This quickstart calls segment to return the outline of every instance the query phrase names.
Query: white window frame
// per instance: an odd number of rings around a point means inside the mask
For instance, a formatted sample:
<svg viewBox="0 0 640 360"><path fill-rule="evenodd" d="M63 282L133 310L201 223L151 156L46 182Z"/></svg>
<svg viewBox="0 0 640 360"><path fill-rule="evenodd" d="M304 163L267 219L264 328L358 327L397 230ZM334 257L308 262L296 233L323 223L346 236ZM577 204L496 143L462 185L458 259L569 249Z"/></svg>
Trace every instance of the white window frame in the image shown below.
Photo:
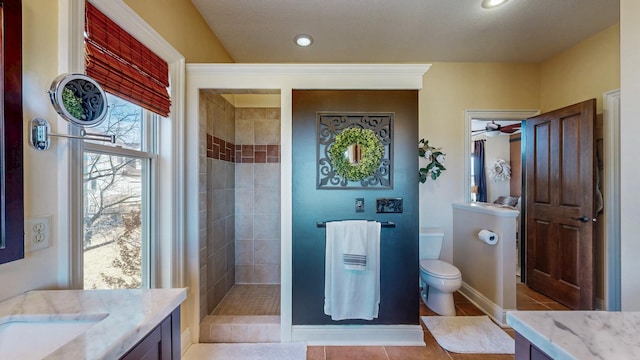
<svg viewBox="0 0 640 360"><path fill-rule="evenodd" d="M143 164L143 169L147 169L141 185L142 189L141 197L142 205L142 249L141 253L142 259L141 280L142 288L156 287L157 281L158 258L154 255L159 253L160 248L153 239L158 238L158 201L157 197L159 185L163 185L158 180L158 133L157 129L160 121L166 121L157 115L143 108L141 122L142 134L141 151L137 150L91 142L82 142L83 160L84 169L84 154L88 152L136 159L149 162L146 168ZM82 236L84 237L84 230Z"/></svg>
<svg viewBox="0 0 640 360"><path fill-rule="evenodd" d="M151 225L153 242L157 247L150 256L154 257L156 265L149 269L154 278L149 287L184 287L184 167L184 92L185 58L121 0L88 0L96 7L168 63L170 74L170 94L172 101L169 118L161 118L158 122L158 148L156 166L157 178L163 180L153 185L157 211ZM83 148L95 147L76 140L57 139L55 145L60 160L58 202L59 215L57 224L59 244L59 285L63 288L83 289L82 264L82 244L83 240L82 225L82 178ZM58 0L59 47L59 73L84 73L84 0ZM77 134L77 129L58 117L57 128Z"/></svg>

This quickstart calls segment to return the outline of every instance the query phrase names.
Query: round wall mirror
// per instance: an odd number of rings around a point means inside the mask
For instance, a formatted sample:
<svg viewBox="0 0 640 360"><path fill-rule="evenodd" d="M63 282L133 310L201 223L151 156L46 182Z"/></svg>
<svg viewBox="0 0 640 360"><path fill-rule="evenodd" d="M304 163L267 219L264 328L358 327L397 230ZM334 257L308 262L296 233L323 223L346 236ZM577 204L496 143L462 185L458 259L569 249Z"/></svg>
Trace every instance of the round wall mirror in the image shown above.
<svg viewBox="0 0 640 360"><path fill-rule="evenodd" d="M331 162L337 174L349 180L354 181L361 180L373 175L380 166L384 151L384 147L375 132L369 129L364 129L355 127L342 130L337 136L329 151Z"/></svg>
<svg viewBox="0 0 640 360"><path fill-rule="evenodd" d="M83 74L63 74L54 79L49 90L50 99L55 110L63 119L81 127L91 127L96 126L104 120L107 114L108 106L106 94L98 83L91 78Z"/></svg>

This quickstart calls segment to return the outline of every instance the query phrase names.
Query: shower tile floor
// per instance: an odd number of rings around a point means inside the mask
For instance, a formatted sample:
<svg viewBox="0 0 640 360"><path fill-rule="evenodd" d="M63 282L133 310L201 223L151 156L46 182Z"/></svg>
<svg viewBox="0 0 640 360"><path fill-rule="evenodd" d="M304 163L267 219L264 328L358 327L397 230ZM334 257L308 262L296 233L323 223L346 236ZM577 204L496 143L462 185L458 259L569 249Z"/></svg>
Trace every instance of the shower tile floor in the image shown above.
<svg viewBox="0 0 640 360"><path fill-rule="evenodd" d="M200 335L200 342L225 343L253 343L280 342L280 285L246 284L235 284L210 315L206 316L201 322Z"/></svg>
<svg viewBox="0 0 640 360"><path fill-rule="evenodd" d="M276 284L272 285L254 284L235 284L217 307L213 310L212 315L240 315L247 316L270 315L280 315L280 285Z"/></svg>

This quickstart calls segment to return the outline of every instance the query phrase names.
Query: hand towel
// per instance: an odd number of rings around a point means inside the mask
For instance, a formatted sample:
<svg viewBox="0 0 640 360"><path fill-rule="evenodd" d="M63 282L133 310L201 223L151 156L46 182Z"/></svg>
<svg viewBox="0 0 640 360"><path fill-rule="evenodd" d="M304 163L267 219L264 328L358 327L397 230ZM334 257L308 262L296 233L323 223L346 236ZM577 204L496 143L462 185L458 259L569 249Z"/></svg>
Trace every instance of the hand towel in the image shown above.
<svg viewBox="0 0 640 360"><path fill-rule="evenodd" d="M340 239L345 233L344 222L337 222L328 222L326 228L326 252L325 275L325 297L324 312L333 320L358 319L371 320L378 317L380 298L380 222L368 222L366 247L367 267L362 271L345 270L343 259L343 247Z"/></svg>
<svg viewBox="0 0 640 360"><path fill-rule="evenodd" d="M363 220L350 220L341 222L345 225L342 228L344 232L340 241L342 242L343 261L345 269L350 270L364 271L366 269L367 259L367 238L368 222Z"/></svg>

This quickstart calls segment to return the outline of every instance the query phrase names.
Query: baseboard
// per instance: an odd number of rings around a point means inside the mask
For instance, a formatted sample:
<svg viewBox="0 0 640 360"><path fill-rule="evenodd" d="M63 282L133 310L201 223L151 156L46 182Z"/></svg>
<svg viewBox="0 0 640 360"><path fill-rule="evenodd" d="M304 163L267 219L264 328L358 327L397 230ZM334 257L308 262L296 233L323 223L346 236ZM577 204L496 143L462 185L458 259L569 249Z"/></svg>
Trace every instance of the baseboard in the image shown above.
<svg viewBox="0 0 640 360"><path fill-rule="evenodd" d="M190 330L188 327L186 330L182 332L181 337L181 355L183 356L192 344Z"/></svg>
<svg viewBox="0 0 640 360"><path fill-rule="evenodd" d="M293 325L291 335L292 333L292 342L303 341L310 345L337 345L380 346L425 346L423 328L419 325Z"/></svg>
<svg viewBox="0 0 640 360"><path fill-rule="evenodd" d="M506 312L514 309L504 309L499 306L469 285L467 283L463 282L459 292L466 298L502 327L507 328L511 327L506 322Z"/></svg>

